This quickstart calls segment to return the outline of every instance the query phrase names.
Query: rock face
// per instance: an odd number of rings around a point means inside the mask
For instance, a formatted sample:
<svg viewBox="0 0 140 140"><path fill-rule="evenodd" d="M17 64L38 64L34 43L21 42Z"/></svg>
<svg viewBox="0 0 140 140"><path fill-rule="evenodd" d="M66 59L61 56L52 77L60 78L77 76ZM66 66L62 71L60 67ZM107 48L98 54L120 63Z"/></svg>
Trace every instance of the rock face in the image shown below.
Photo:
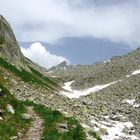
<svg viewBox="0 0 140 140"><path fill-rule="evenodd" d="M14 109L13 108L10 104L7 104L7 111L13 114L15 113Z"/></svg>
<svg viewBox="0 0 140 140"><path fill-rule="evenodd" d="M58 123L57 127L59 128L57 128L59 133L64 133L69 131L68 128L67 123Z"/></svg>
<svg viewBox="0 0 140 140"><path fill-rule="evenodd" d="M0 15L0 57L4 58L6 60L12 64L13 64L18 68L23 68L27 70L28 68L25 62L23 54L22 54L18 45L15 37L10 25L5 19L4 17Z"/></svg>

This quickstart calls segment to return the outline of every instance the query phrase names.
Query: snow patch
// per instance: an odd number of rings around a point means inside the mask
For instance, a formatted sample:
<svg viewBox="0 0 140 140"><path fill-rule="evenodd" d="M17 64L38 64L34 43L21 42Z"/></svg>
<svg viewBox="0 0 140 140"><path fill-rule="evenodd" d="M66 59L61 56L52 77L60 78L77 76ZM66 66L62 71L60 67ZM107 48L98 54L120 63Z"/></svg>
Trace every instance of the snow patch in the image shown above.
<svg viewBox="0 0 140 140"><path fill-rule="evenodd" d="M127 103L131 105L133 105L135 103L135 99L129 100L130 99L125 99L121 102L123 103Z"/></svg>
<svg viewBox="0 0 140 140"><path fill-rule="evenodd" d="M106 60L102 62L105 63L103 64L108 63L110 62L110 60Z"/></svg>
<svg viewBox="0 0 140 140"><path fill-rule="evenodd" d="M131 99L125 99L121 102L123 103L127 103L135 108L138 108L140 105L140 104L135 103L135 99L133 99L129 100Z"/></svg>
<svg viewBox="0 0 140 140"><path fill-rule="evenodd" d="M108 134L107 135L103 135L101 136L102 140L112 140L122 138L127 138L133 140L139 140L139 138L134 135L125 134L123 131L125 128L130 129L132 128L130 127L134 127L133 126L132 122L121 122L117 121L109 120L109 116L107 116L106 119L106 121L97 121L94 119L90 120L92 121L90 122L96 126L93 126L95 131L99 131L101 127L102 128L106 129Z"/></svg>
<svg viewBox="0 0 140 140"><path fill-rule="evenodd" d="M128 78L132 75L126 75L127 79Z"/></svg>
<svg viewBox="0 0 140 140"><path fill-rule="evenodd" d="M130 76L140 74L140 70L136 70L134 71L129 75L127 75L125 76L129 78Z"/></svg>
<svg viewBox="0 0 140 140"><path fill-rule="evenodd" d="M64 86L61 87L67 91L61 91L60 93L63 95L67 96L69 98L79 98L81 96L85 96L91 93L94 93L105 88L118 82L120 81L117 81L106 84L102 85L97 85L93 87L87 89L81 90L74 90L71 88L71 84L75 81L72 81L65 83Z"/></svg>
<svg viewBox="0 0 140 140"><path fill-rule="evenodd" d="M135 71L130 75L135 75L140 74L140 70L137 70Z"/></svg>

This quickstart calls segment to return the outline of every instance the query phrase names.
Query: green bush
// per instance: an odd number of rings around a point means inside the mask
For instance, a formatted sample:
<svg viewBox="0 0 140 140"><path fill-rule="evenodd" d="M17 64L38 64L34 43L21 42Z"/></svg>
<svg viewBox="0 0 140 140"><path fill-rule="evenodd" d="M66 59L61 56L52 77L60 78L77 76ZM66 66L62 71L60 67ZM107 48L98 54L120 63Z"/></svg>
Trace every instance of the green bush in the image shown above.
<svg viewBox="0 0 140 140"><path fill-rule="evenodd" d="M5 41L4 37L0 37L0 45L4 44L5 42Z"/></svg>

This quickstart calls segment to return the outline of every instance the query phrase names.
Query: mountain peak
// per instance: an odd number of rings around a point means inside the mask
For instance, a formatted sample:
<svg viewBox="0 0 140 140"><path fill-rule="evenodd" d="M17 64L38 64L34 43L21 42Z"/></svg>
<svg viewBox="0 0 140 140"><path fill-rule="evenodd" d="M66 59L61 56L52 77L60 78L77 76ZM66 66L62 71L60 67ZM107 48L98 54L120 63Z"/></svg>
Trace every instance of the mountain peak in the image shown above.
<svg viewBox="0 0 140 140"><path fill-rule="evenodd" d="M70 64L66 61L64 59L64 61L57 65L58 66L69 66Z"/></svg>
<svg viewBox="0 0 140 140"><path fill-rule="evenodd" d="M57 65L50 68L49 71L60 70L66 70L70 68L70 63L64 60L64 61Z"/></svg>

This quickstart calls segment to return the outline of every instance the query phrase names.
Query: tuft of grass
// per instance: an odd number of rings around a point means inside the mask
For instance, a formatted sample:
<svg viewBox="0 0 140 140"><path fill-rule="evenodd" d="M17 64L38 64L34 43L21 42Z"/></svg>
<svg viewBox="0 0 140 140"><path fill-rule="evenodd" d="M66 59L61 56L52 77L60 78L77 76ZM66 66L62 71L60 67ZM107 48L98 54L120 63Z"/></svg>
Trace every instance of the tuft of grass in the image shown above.
<svg viewBox="0 0 140 140"><path fill-rule="evenodd" d="M95 138L97 140L102 140L100 136L95 132L90 132L90 135L94 137L92 138Z"/></svg>

